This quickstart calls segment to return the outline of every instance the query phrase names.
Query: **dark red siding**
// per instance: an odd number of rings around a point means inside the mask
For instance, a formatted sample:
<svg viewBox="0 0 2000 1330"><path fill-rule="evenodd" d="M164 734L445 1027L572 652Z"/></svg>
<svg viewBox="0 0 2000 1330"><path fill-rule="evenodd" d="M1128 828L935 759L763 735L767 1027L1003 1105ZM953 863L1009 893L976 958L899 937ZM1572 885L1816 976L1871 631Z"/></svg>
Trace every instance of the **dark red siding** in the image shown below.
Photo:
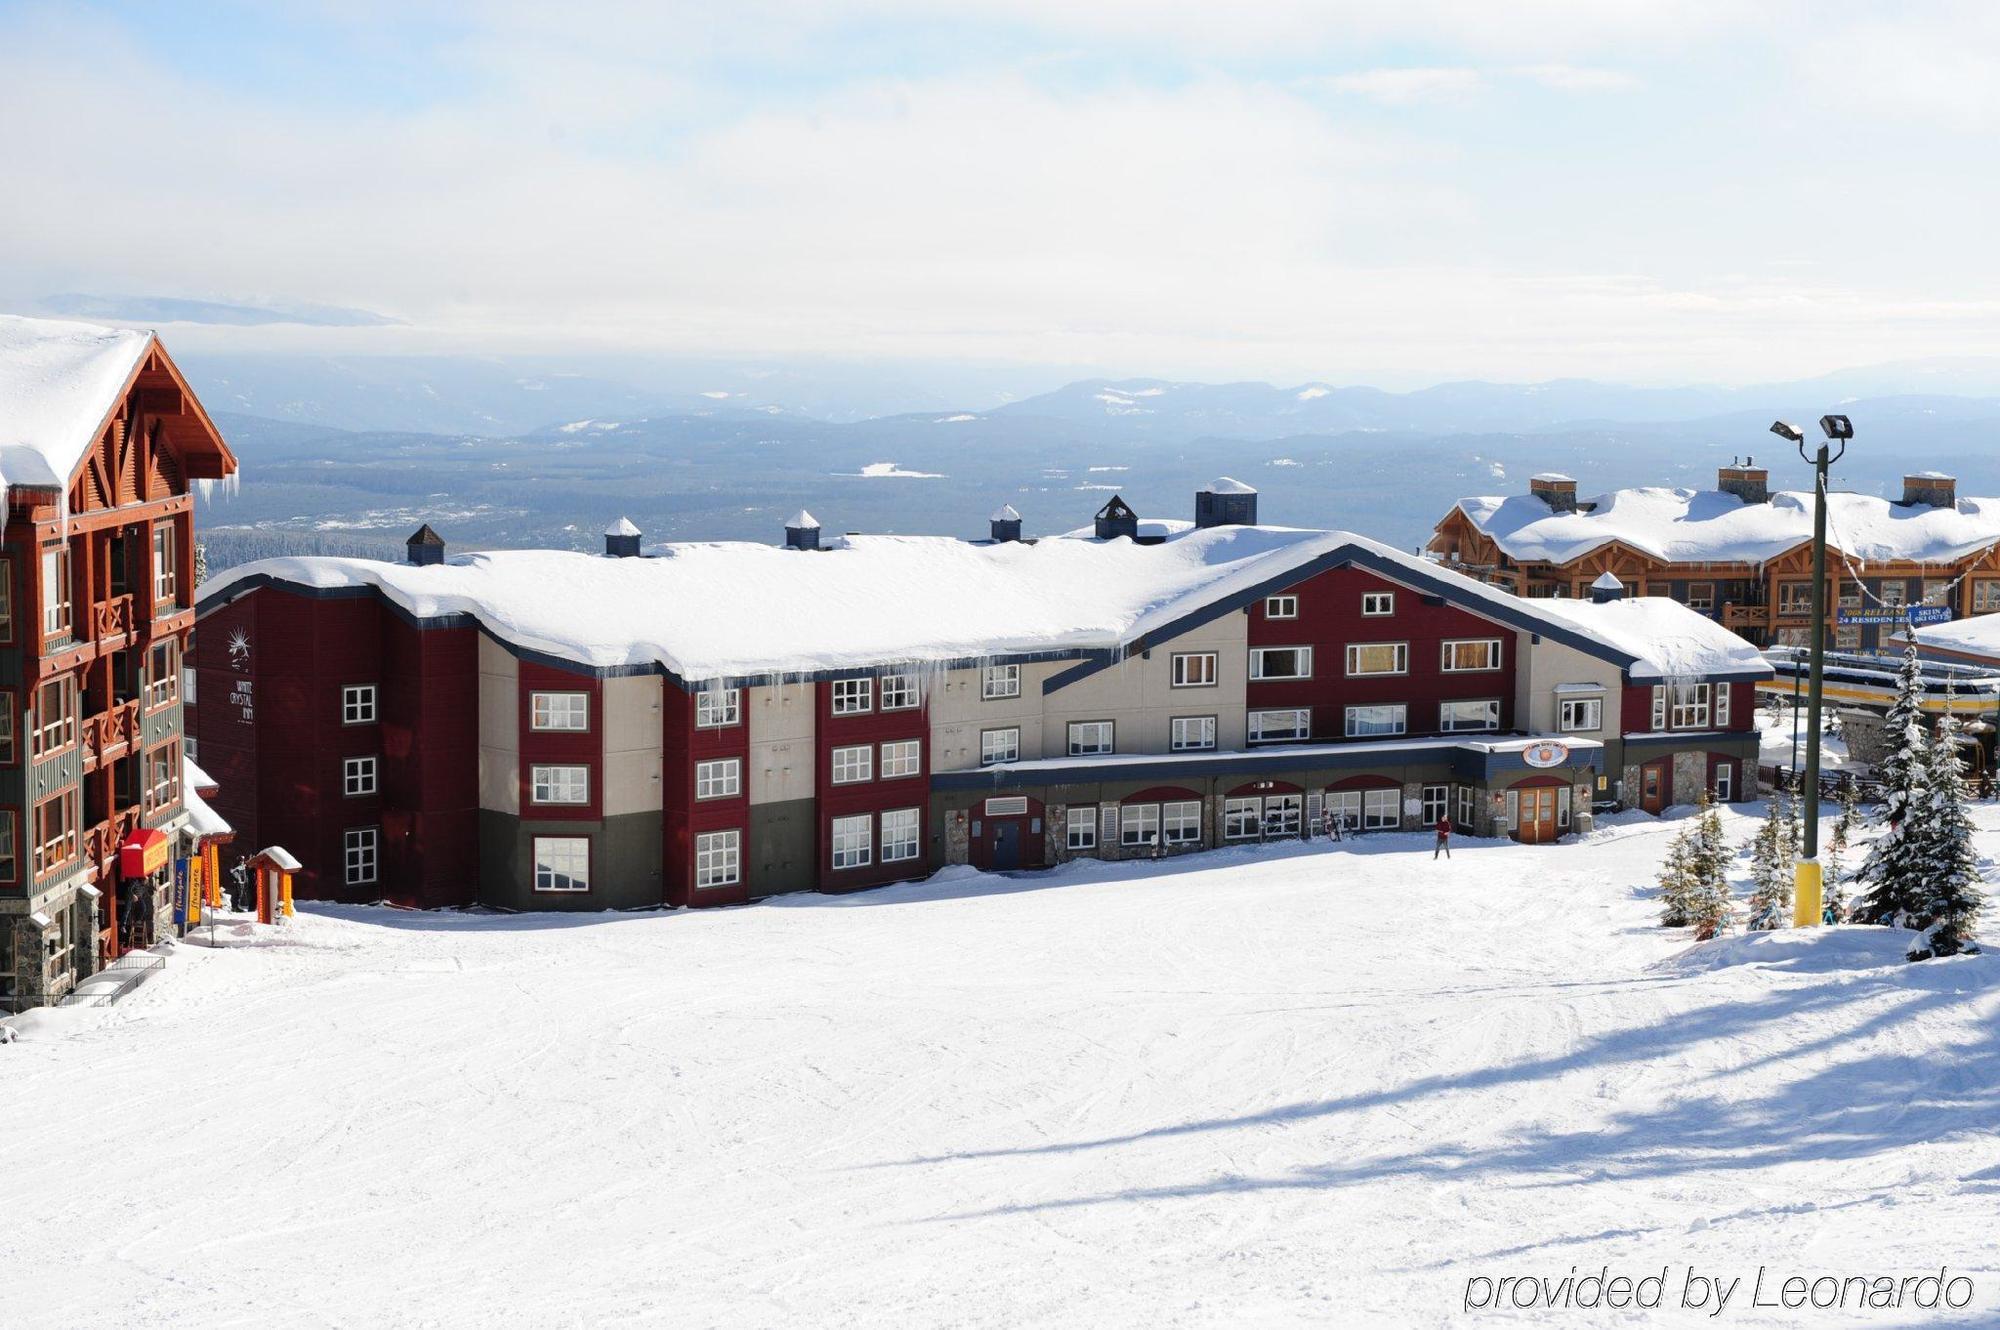
<svg viewBox="0 0 2000 1330"><path fill-rule="evenodd" d="M678 906L740 903L749 899L751 866L749 799L749 735L751 691L739 689L739 722L733 726L697 728L695 724L696 696L670 683L664 688L662 749L665 880L666 902ZM735 886L698 889L694 887L696 834L740 828L741 878ZM695 769L697 762L736 757L741 763L741 790L737 798L698 801L695 796Z"/></svg>
<svg viewBox="0 0 2000 1330"><path fill-rule="evenodd" d="M599 679L523 660L518 666L518 704L520 747L519 804L523 820L563 820L598 821L602 815L603 697ZM532 767L536 765L582 765L588 770L587 801L581 804L537 804L532 801ZM532 724L532 695L537 692L583 693L586 697L587 727L584 731L536 731Z"/></svg>
<svg viewBox="0 0 2000 1330"><path fill-rule="evenodd" d="M836 891L862 888L926 875L927 869L929 782L930 771L928 697L916 708L884 712L880 708L879 679L871 695L871 711L838 717L831 713L832 690L827 683L816 684L816 790L818 794L819 870L822 889ZM863 814L873 818L873 844L870 864L859 868L836 870L832 867L832 819ZM918 855L914 859L884 863L880 813L909 808L918 810ZM875 747L874 780L835 787L831 780L833 748L867 743ZM881 779L880 745L885 742L912 739L919 741L920 775L889 780Z"/></svg>

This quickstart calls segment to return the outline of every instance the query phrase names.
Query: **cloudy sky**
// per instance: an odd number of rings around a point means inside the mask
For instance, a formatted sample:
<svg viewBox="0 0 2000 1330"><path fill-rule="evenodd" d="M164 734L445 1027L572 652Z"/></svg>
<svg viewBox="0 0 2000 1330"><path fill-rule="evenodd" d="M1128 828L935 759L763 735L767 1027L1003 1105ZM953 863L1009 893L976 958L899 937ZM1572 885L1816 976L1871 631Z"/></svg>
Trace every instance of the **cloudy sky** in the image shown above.
<svg viewBox="0 0 2000 1330"><path fill-rule="evenodd" d="M399 328L189 333L236 344L652 351L1096 366L1117 373L1413 385L1457 377L1755 381L1908 357L2000 354L2000 274L1991 235L2000 197L1992 145L2000 124L2000 6L1436 0L1362 3L1019 0L1015 3L557 3L44 4L0 3L0 304L76 291L358 307L403 319Z"/></svg>

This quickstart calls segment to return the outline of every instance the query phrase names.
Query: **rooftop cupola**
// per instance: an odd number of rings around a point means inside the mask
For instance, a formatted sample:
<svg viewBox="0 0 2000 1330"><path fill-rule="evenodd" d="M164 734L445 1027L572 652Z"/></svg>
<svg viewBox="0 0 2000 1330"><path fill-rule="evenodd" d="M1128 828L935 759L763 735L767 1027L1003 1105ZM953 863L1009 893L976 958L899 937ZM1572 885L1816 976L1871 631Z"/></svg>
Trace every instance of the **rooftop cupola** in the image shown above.
<svg viewBox="0 0 2000 1330"><path fill-rule="evenodd" d="M809 511L802 508L785 522L785 544L788 548L802 550L818 550L820 546L820 523Z"/></svg>
<svg viewBox="0 0 2000 1330"><path fill-rule="evenodd" d="M1096 538L1105 540L1123 537L1136 539L1138 523L1137 513L1115 493L1112 498L1096 513L1094 521L1094 533Z"/></svg>
<svg viewBox="0 0 2000 1330"><path fill-rule="evenodd" d="M989 518L990 528L990 539L995 543L1010 543L1020 541L1022 532L1022 518L1018 511L1010 505L1004 505L992 513Z"/></svg>
<svg viewBox="0 0 2000 1330"><path fill-rule="evenodd" d="M604 530L605 554L609 557L624 558L637 557L640 553L641 530L626 517L621 516Z"/></svg>
<svg viewBox="0 0 2000 1330"><path fill-rule="evenodd" d="M408 563L414 566L425 566L438 565L444 562L446 549L444 540L427 522L408 538L406 545Z"/></svg>
<svg viewBox="0 0 2000 1330"><path fill-rule="evenodd" d="M1747 504L1760 504L1769 502L1768 469L1754 464L1754 458L1746 457L1740 462L1734 462L1717 470L1717 491L1734 495Z"/></svg>
<svg viewBox="0 0 2000 1330"><path fill-rule="evenodd" d="M1195 525L1199 528L1233 525L1257 525L1258 492L1255 487L1223 475L1196 492Z"/></svg>
<svg viewBox="0 0 2000 1330"><path fill-rule="evenodd" d="M1574 512L1577 508L1577 482L1575 478L1562 473L1544 472L1530 478L1530 494L1541 498L1553 512Z"/></svg>
<svg viewBox="0 0 2000 1330"><path fill-rule="evenodd" d="M1924 471L1904 476L1903 504L1943 508L1956 506L1956 481L1954 477L1938 471Z"/></svg>
<svg viewBox="0 0 2000 1330"><path fill-rule="evenodd" d="M1590 598L1592 603L1601 604L1623 599L1625 594L1625 587L1615 574L1605 571L1590 586Z"/></svg>

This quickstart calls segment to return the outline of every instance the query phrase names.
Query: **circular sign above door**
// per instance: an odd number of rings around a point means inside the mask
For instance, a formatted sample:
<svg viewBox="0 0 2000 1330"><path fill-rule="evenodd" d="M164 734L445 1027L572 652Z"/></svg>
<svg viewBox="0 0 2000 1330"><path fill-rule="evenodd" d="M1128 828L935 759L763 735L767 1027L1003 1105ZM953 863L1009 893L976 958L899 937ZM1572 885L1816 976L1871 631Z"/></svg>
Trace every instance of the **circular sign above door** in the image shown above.
<svg viewBox="0 0 2000 1330"><path fill-rule="evenodd" d="M1562 766L1570 760L1570 750L1567 744L1553 740L1542 740L1525 747L1522 754L1525 764L1534 768L1552 768Z"/></svg>

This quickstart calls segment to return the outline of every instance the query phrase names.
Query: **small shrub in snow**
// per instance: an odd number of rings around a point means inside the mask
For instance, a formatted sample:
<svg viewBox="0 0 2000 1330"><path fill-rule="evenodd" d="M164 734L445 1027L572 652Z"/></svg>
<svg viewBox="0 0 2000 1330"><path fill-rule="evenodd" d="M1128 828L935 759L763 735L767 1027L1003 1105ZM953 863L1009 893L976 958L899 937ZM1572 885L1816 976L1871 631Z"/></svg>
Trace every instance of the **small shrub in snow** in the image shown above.
<svg viewBox="0 0 2000 1330"><path fill-rule="evenodd" d="M1830 833L1826 853L1822 856L1823 870L1823 919L1830 924L1847 922L1850 911L1850 903L1845 883L1847 870L1845 858L1859 821L1858 799L1855 781L1849 780L1843 783L1840 805L1842 810Z"/></svg>

